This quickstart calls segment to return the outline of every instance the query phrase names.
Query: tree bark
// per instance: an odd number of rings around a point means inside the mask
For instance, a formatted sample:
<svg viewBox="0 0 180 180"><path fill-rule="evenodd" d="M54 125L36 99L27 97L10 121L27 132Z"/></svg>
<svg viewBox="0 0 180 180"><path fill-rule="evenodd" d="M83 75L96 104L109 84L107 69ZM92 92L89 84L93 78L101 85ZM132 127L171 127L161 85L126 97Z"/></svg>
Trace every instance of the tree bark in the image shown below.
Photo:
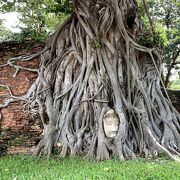
<svg viewBox="0 0 180 180"><path fill-rule="evenodd" d="M168 87L169 83L169 81L171 74L172 69L178 64L179 64L180 64L180 62L178 63L177 60L179 56L180 52L180 49L179 51L175 51L172 56L172 61L168 67L167 69L168 71L166 76L165 77L165 83L164 81L165 87Z"/></svg>

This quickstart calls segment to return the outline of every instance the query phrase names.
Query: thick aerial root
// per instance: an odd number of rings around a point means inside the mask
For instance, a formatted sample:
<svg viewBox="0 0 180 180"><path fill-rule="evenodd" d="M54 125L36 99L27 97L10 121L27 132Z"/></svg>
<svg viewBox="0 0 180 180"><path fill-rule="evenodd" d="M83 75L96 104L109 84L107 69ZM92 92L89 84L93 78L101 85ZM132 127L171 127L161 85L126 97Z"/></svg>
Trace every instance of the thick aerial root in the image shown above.
<svg viewBox="0 0 180 180"><path fill-rule="evenodd" d="M52 128L47 127L43 133L44 134L42 139L40 141L33 154L33 155L37 156L38 155L44 154L48 156L49 158L51 154L52 154L55 142L56 138L55 140L57 133L57 131L55 127L50 127Z"/></svg>

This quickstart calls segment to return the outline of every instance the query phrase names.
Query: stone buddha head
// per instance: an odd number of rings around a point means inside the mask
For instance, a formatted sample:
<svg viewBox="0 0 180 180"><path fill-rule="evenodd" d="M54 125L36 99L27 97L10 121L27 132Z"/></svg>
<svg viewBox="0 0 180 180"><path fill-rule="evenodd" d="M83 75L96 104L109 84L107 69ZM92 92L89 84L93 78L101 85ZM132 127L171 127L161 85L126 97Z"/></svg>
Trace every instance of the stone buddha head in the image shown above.
<svg viewBox="0 0 180 180"><path fill-rule="evenodd" d="M110 138L114 138L115 137L117 133L119 128L119 124L120 122L118 116L113 109L108 110L104 115L103 120L104 131L106 136L106 137Z"/></svg>

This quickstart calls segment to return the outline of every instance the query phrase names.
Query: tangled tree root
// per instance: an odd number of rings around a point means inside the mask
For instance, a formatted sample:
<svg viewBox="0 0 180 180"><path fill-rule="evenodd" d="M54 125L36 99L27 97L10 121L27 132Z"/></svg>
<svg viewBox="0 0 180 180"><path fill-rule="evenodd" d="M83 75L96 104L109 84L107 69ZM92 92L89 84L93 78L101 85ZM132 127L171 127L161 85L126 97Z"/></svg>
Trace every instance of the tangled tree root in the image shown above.
<svg viewBox="0 0 180 180"><path fill-rule="evenodd" d="M74 0L72 16L65 22L49 40L45 49L41 54L42 62L38 71L39 76L28 92L26 96L29 102L30 108L38 108L39 112L44 128L43 137L39 143L34 154L39 155L43 153L49 156L52 154L54 147L58 146L61 158L70 155L84 155L94 157L100 160L108 159L116 155L121 160L132 158L139 156L150 157L157 157L159 153L163 152L175 160L179 161L180 149L180 116L174 108L168 98L163 96L160 86L160 58L156 50L144 47L135 42L138 37L141 25L136 11L137 7L135 1L131 0L122 1L118 0L95 1ZM104 115L110 109L114 109L120 121L118 131L114 138L108 138L104 132L103 121ZM128 12L134 12L131 16L132 23L130 27L127 21Z"/></svg>

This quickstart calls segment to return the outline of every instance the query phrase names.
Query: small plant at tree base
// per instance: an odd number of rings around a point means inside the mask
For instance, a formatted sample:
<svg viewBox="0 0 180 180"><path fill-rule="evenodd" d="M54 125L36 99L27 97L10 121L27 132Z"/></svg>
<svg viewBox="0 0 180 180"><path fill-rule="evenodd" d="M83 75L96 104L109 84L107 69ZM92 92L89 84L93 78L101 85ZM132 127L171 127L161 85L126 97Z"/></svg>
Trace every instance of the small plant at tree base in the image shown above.
<svg viewBox="0 0 180 180"><path fill-rule="evenodd" d="M100 41L96 41L94 47L95 48L100 48L101 46L101 42Z"/></svg>

